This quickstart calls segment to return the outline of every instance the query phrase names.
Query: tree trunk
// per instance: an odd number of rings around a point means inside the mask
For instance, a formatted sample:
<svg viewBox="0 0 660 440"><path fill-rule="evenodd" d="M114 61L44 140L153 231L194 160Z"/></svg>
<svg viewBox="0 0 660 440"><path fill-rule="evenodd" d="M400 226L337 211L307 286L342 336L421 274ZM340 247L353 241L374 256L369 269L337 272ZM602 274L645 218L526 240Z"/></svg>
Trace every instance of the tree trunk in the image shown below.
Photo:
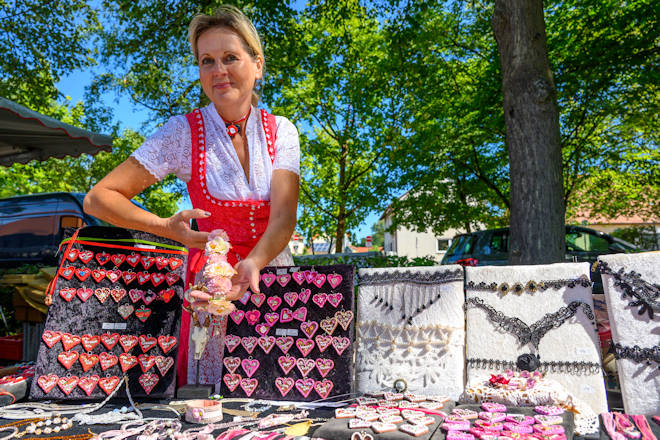
<svg viewBox="0 0 660 440"><path fill-rule="evenodd" d="M345 211L344 207L340 207L340 213L339 218L337 223L336 236L336 242L335 253L339 253L343 252L344 243L344 239L346 231L346 224Z"/></svg>
<svg viewBox="0 0 660 440"><path fill-rule="evenodd" d="M565 252L564 234L565 208L563 197L562 169L558 110L555 87L548 57L542 0L495 0L492 26L499 50L502 75L503 106L506 126L506 141L509 150L511 194L509 264L542 264L563 261Z"/></svg>

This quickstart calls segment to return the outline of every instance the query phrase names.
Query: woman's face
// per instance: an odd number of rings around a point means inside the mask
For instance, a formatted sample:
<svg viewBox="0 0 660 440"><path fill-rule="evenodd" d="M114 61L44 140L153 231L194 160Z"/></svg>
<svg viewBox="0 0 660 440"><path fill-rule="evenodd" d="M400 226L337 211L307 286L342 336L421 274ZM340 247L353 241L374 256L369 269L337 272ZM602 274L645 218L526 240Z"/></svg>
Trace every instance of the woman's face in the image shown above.
<svg viewBox="0 0 660 440"><path fill-rule="evenodd" d="M212 28L201 34L197 41L200 78L201 85L205 93L214 104L218 110L222 109L224 118L238 119L247 112L250 104L255 82L262 77L262 57L255 59L247 52L241 39L235 32L226 28ZM238 110L241 116L234 116Z"/></svg>

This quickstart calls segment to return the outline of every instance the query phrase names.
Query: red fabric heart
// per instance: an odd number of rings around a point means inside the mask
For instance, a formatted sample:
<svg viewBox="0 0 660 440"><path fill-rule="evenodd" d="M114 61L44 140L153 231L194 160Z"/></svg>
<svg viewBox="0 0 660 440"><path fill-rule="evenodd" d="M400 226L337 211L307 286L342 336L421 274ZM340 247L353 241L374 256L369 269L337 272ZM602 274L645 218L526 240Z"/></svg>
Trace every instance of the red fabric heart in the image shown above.
<svg viewBox="0 0 660 440"><path fill-rule="evenodd" d="M134 367L138 362L138 358L128 353L121 353L119 356L119 362L122 372L125 372Z"/></svg>
<svg viewBox="0 0 660 440"><path fill-rule="evenodd" d="M130 266L135 267L136 267L140 260L140 255L136 254L132 254L127 256L126 257L126 261Z"/></svg>
<svg viewBox="0 0 660 440"><path fill-rule="evenodd" d="M112 348L116 345L119 340L120 335L117 333L108 334L110 333L103 333L100 338L101 342L108 350L112 350Z"/></svg>
<svg viewBox="0 0 660 440"><path fill-rule="evenodd" d="M155 365L156 360L155 356L151 356L144 354L140 354L137 358L140 366L143 372L144 373L145 373Z"/></svg>
<svg viewBox="0 0 660 440"><path fill-rule="evenodd" d="M78 258L79 252L79 250L75 249L70 249L68 253L66 255L66 259L72 262L76 262L74 261Z"/></svg>
<svg viewBox="0 0 660 440"><path fill-rule="evenodd" d="M165 354L169 352L176 344L177 342L177 338L173 336L165 335L160 335L162 336L158 336L157 341L158 339L158 344L162 350Z"/></svg>
<svg viewBox="0 0 660 440"><path fill-rule="evenodd" d="M141 262L143 267L148 270L154 263L156 258L149 256L144 255L146 256L142 256L140 259Z"/></svg>
<svg viewBox="0 0 660 440"><path fill-rule="evenodd" d="M93 295L93 290L90 288L82 288L82 287L77 289L76 294L83 303Z"/></svg>
<svg viewBox="0 0 660 440"><path fill-rule="evenodd" d="M138 339L139 343L140 346L144 354L145 353L146 353L157 345L157 339L154 337L149 336L145 335L140 335Z"/></svg>
<svg viewBox="0 0 660 440"><path fill-rule="evenodd" d="M75 273L76 277L82 282L84 282L91 274L92 270L86 267L82 267L84 268L76 268Z"/></svg>
<svg viewBox="0 0 660 440"><path fill-rule="evenodd" d="M156 268L157 266L158 270L161 270L169 264L169 260L167 257L158 256L155 260Z"/></svg>
<svg viewBox="0 0 660 440"><path fill-rule="evenodd" d="M168 303L175 294L175 293L174 289L169 288L171 289L166 289L161 291L160 294L161 299L166 303Z"/></svg>
<svg viewBox="0 0 660 440"><path fill-rule="evenodd" d="M126 257L126 255L122 254L114 254L111 256L111 260L113 264L117 267L121 266L121 264L125 261Z"/></svg>
<svg viewBox="0 0 660 440"><path fill-rule="evenodd" d="M171 270L175 270L183 264L183 260L178 258L171 257L169 260L169 265L171 269Z"/></svg>
<svg viewBox="0 0 660 440"><path fill-rule="evenodd" d="M88 396L90 396L94 389L97 385L100 379L100 377L96 374L88 376L83 376L79 378L78 385L86 394Z"/></svg>
<svg viewBox="0 0 660 440"><path fill-rule="evenodd" d="M58 361L68 370L71 368L74 363L78 360L80 353L76 351L66 351L64 352L60 352L57 357Z"/></svg>
<svg viewBox="0 0 660 440"><path fill-rule="evenodd" d="M171 286L177 282L180 278L181 277L177 274L173 272L168 272L165 277L167 282L169 286Z"/></svg>
<svg viewBox="0 0 660 440"><path fill-rule="evenodd" d="M99 379L98 385L106 394L110 395L118 385L120 380L118 376L110 376L108 377L104 377Z"/></svg>
<svg viewBox="0 0 660 440"><path fill-rule="evenodd" d="M122 278L127 286L129 284L132 282L137 278L137 274L135 272L129 271L123 271L122 274Z"/></svg>

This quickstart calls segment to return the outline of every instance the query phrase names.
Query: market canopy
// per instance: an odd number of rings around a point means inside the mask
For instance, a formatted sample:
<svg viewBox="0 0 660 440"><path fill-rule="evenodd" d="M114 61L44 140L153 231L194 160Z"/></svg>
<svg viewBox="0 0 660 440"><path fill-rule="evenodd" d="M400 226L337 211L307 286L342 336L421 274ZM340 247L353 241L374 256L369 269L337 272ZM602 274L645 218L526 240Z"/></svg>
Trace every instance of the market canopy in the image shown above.
<svg viewBox="0 0 660 440"><path fill-rule="evenodd" d="M10 166L14 163L26 163L32 160L45 160L51 157L61 158L68 155L77 156L83 153L93 155L101 151L111 151L112 138L73 126L31 110L10 100L0 97L0 166Z"/></svg>

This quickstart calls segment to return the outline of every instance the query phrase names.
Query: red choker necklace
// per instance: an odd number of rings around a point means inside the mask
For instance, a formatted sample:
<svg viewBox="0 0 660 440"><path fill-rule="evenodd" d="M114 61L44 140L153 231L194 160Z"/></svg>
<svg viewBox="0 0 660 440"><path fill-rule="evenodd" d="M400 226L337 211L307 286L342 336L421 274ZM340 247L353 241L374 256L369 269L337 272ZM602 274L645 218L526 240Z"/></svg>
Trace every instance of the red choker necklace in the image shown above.
<svg viewBox="0 0 660 440"><path fill-rule="evenodd" d="M221 117L223 120L226 126L226 130L229 137L232 138L237 134L240 133L241 129L239 123L245 121L248 117L250 113L249 109L245 116L237 120L233 121L228 121Z"/></svg>

